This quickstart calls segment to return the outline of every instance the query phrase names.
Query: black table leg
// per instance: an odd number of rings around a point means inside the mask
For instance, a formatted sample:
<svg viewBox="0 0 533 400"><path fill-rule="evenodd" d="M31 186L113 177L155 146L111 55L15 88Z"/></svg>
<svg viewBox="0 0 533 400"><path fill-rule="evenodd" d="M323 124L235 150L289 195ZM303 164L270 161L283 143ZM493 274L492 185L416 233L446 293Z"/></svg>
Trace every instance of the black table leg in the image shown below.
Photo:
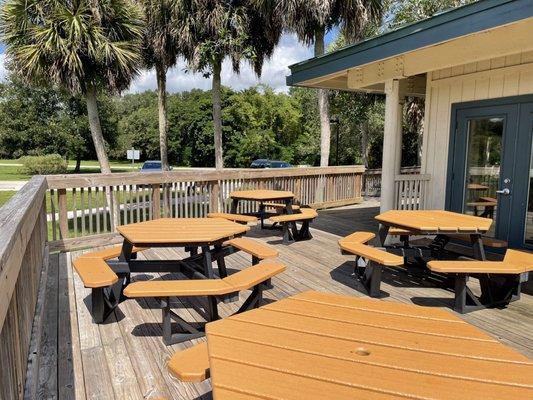
<svg viewBox="0 0 533 400"><path fill-rule="evenodd" d="M389 230L389 226L385 226L387 225L380 224L378 234L381 246L385 246L385 242L387 238Z"/></svg>
<svg viewBox="0 0 533 400"><path fill-rule="evenodd" d="M237 210L239 202L239 200L238 199L234 199L232 200L231 213L233 214L237 214Z"/></svg>
<svg viewBox="0 0 533 400"><path fill-rule="evenodd" d="M291 199L286 199L285 202L285 209L287 214L293 214L293 211L292 206L293 200Z"/></svg>
<svg viewBox="0 0 533 400"><path fill-rule="evenodd" d="M260 217L261 229L264 229L264 225L265 211L265 207L263 202L261 200L259 207L259 213Z"/></svg>
<svg viewBox="0 0 533 400"><path fill-rule="evenodd" d="M213 279L214 277L212 266L212 259L211 252L209 246L202 246L202 251L204 267L204 275L209 279Z"/></svg>
<svg viewBox="0 0 533 400"><path fill-rule="evenodd" d="M474 258L481 261L486 261L486 257L483 243L481 234L471 234L470 237L473 247L474 254Z"/></svg>

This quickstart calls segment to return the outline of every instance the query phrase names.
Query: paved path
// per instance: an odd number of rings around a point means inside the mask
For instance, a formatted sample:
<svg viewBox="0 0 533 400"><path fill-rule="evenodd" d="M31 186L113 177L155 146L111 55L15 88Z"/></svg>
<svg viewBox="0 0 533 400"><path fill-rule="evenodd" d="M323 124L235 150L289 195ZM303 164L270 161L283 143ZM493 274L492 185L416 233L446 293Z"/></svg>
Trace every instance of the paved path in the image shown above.
<svg viewBox="0 0 533 400"><path fill-rule="evenodd" d="M0 191L17 191L21 189L27 182L28 181L0 181Z"/></svg>

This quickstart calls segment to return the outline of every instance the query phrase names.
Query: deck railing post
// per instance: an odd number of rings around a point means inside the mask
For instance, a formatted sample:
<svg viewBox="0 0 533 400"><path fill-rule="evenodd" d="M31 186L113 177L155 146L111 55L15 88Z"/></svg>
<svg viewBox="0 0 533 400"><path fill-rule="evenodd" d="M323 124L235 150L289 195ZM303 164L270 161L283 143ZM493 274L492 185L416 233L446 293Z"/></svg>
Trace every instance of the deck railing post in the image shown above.
<svg viewBox="0 0 533 400"><path fill-rule="evenodd" d="M68 228L68 213L66 189L58 189L57 194L58 192L58 204L59 220L60 238L64 239L69 237Z"/></svg>
<svg viewBox="0 0 533 400"><path fill-rule="evenodd" d="M152 187L152 217L153 219L157 219L161 217L160 200L160 184L153 184Z"/></svg>
<svg viewBox="0 0 533 400"><path fill-rule="evenodd" d="M209 211L212 212L219 212L220 210L220 185L218 180L211 182L211 193L209 201Z"/></svg>

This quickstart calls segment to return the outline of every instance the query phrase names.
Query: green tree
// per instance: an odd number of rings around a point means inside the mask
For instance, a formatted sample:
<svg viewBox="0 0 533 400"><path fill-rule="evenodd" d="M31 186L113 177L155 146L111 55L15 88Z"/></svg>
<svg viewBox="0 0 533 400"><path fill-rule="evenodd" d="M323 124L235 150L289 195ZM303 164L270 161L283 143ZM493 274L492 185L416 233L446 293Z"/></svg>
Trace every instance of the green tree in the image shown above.
<svg viewBox="0 0 533 400"><path fill-rule="evenodd" d="M325 34L334 27L339 26L345 37L352 42L361 39L367 25L377 23L381 18L383 10L383 2L379 0L253 0L257 5L264 7L270 7L271 3L275 3L275 9L288 29L296 33L300 41L307 45L314 45L314 53L315 57L323 55L325 51ZM320 166L327 166L329 162L330 142L331 129L330 124L328 91L324 89L318 89L318 101L321 129Z"/></svg>
<svg viewBox="0 0 533 400"><path fill-rule="evenodd" d="M168 128L167 105L166 78L167 71L176 64L177 58L180 52L180 36L176 29L178 22L178 10L179 2L172 0L143 0L139 2L143 10L146 23L143 44L143 57L146 68L155 68L157 82L158 104L159 135L160 157L163 170L169 170L168 151Z"/></svg>
<svg viewBox="0 0 533 400"><path fill-rule="evenodd" d="M199 71L212 78L213 127L214 131L215 165L217 169L223 168L223 142L221 84L221 74L222 64L225 58L230 58L234 72L239 73L241 60L246 60L250 62L256 74L260 75L264 59L271 56L275 46L278 42L282 29L280 21L269 8L265 7L261 10L253 4L252 0L229 0L225 1L215 0L206 0L186 1L181 2L178 33L182 41L182 48L192 70Z"/></svg>
<svg viewBox="0 0 533 400"><path fill-rule="evenodd" d="M50 85L65 89L75 94L80 93L85 97L90 129L102 173L111 173L98 111L97 94L102 89L113 92L127 88L140 66L140 50L143 26L138 8L127 0L110 0L106 1L88 0L69 1L63 0L6 0L2 6L0 14L1 24L1 39L6 45L6 51L11 69L26 82L38 85Z"/></svg>
<svg viewBox="0 0 533 400"><path fill-rule="evenodd" d="M391 29L408 23L412 23L430 17L435 14L444 10L459 7L473 2L477 0L395 0L391 5L389 14L392 15L390 26Z"/></svg>

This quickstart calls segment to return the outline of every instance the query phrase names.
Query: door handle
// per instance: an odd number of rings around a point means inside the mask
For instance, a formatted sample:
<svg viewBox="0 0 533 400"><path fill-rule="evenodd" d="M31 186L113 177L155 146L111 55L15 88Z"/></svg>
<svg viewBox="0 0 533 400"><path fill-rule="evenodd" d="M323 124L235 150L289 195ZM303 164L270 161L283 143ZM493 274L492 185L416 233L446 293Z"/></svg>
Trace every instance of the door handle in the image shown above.
<svg viewBox="0 0 533 400"><path fill-rule="evenodd" d="M499 194L506 195L510 195L511 192L509 188L505 188L502 190L497 190L496 193Z"/></svg>

